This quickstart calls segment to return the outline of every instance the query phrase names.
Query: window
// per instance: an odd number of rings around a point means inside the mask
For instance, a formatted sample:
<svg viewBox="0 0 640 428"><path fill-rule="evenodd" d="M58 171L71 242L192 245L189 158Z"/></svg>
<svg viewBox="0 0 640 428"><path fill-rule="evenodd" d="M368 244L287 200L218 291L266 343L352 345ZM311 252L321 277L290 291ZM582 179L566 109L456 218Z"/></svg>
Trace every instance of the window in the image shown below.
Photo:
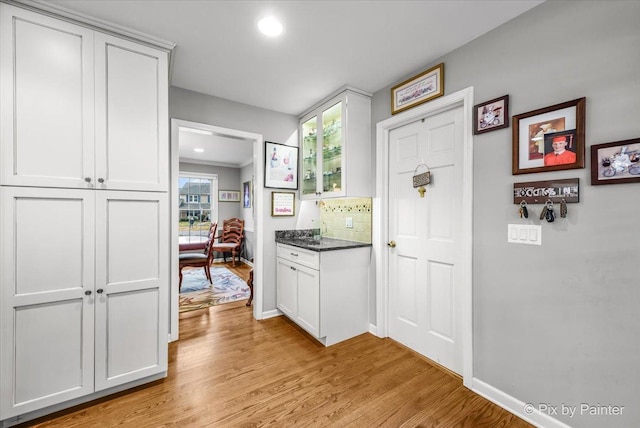
<svg viewBox="0 0 640 428"><path fill-rule="evenodd" d="M178 186L179 208L179 243L203 242L207 240L209 227L212 221L217 221L217 203L212 203L217 199L210 197L217 194L217 176L191 173L180 173Z"/></svg>

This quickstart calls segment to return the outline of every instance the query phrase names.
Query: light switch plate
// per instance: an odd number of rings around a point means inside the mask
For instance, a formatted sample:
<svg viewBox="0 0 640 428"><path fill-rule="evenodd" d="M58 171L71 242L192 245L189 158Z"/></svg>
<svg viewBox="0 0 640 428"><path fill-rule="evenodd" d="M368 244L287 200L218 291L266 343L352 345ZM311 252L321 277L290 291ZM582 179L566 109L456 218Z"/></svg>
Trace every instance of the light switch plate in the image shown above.
<svg viewBox="0 0 640 428"><path fill-rule="evenodd" d="M346 217L346 228L353 228L353 221L352 217Z"/></svg>
<svg viewBox="0 0 640 428"><path fill-rule="evenodd" d="M541 225L514 224L508 224L508 243L515 243L531 245L541 245Z"/></svg>

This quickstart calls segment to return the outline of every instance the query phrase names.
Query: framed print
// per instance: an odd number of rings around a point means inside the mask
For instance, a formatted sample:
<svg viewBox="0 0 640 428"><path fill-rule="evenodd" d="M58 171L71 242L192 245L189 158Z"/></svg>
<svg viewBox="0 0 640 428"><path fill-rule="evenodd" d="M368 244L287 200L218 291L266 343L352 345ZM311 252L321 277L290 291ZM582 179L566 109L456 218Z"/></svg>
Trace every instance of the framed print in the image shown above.
<svg viewBox="0 0 640 428"><path fill-rule="evenodd" d="M509 97L510 96L506 95L474 106L474 135L509 127L508 105Z"/></svg>
<svg viewBox="0 0 640 428"><path fill-rule="evenodd" d="M298 169L297 165L298 159L298 147L265 141L265 183L264 187L273 188L291 189L298 190Z"/></svg>
<svg viewBox="0 0 640 428"><path fill-rule="evenodd" d="M444 95L444 64L441 63L391 88L391 111L392 115L416 106L438 97Z"/></svg>
<svg viewBox="0 0 640 428"><path fill-rule="evenodd" d="M529 112L513 116L512 121L513 126L512 137L512 175L551 171L584 168L585 138L585 110L586 100L585 97Z"/></svg>
<svg viewBox="0 0 640 428"><path fill-rule="evenodd" d="M251 206L252 195L251 190L251 181L248 181L243 183L242 187L243 201L243 208L250 208Z"/></svg>
<svg viewBox="0 0 640 428"><path fill-rule="evenodd" d="M272 192L271 205L272 205L271 214L272 217L289 216L295 216L295 192Z"/></svg>
<svg viewBox="0 0 640 428"><path fill-rule="evenodd" d="M238 191L224 190L220 190L218 193L218 201L223 202L240 202L240 192Z"/></svg>
<svg viewBox="0 0 640 428"><path fill-rule="evenodd" d="M591 146L591 184L594 185L623 183L640 182L640 138L634 139L602 144Z"/></svg>

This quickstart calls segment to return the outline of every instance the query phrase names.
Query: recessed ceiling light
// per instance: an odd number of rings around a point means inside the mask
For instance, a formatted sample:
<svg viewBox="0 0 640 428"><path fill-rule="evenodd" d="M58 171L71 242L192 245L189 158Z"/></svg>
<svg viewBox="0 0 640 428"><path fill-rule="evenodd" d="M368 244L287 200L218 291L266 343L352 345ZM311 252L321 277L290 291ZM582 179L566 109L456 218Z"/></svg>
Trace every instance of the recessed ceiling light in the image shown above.
<svg viewBox="0 0 640 428"><path fill-rule="evenodd" d="M194 148L194 151L198 153L203 153L204 151L204 149L200 148Z"/></svg>
<svg viewBox="0 0 640 428"><path fill-rule="evenodd" d="M272 16L268 16L259 20L257 25L259 30L264 34L270 37L275 37L279 35L283 32L284 28L282 23L276 18Z"/></svg>

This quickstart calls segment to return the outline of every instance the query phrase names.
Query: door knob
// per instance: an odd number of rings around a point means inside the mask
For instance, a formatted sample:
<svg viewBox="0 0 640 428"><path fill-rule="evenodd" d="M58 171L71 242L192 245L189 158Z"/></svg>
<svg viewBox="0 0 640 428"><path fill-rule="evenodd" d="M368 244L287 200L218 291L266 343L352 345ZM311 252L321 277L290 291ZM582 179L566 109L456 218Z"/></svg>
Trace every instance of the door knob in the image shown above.
<svg viewBox="0 0 640 428"><path fill-rule="evenodd" d="M395 248L396 247L396 243L395 241L391 241L387 243L387 246L391 248Z"/></svg>

